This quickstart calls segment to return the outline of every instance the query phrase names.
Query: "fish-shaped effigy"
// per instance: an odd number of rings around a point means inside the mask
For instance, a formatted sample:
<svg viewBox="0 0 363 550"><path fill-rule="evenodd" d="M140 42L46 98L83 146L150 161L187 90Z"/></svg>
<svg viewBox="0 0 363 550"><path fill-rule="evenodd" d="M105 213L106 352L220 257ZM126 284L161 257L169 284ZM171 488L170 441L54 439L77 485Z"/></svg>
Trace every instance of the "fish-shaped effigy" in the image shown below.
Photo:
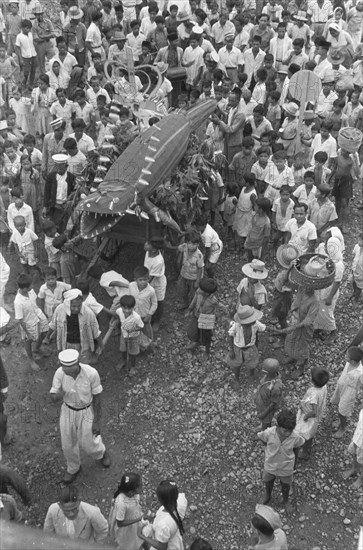
<svg viewBox="0 0 363 550"><path fill-rule="evenodd" d="M84 238L92 238L110 230L119 222L122 217L132 215L130 208L136 201L139 205L154 192L157 186L169 176L179 163L187 150L190 134L198 128L204 120L214 112L216 105L215 100L208 100L191 109L186 113L171 113L163 118L135 139L120 156L107 172L103 182L99 184L97 191L89 195L77 205L77 209L82 211L81 222L81 233ZM168 225L166 217L162 221ZM147 207L145 215L147 219Z"/></svg>

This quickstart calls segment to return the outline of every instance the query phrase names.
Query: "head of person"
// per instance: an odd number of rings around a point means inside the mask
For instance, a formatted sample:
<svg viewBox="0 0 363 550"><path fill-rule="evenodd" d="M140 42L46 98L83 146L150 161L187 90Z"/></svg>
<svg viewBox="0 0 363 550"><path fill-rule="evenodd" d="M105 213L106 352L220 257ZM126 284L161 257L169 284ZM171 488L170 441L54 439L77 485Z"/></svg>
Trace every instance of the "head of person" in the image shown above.
<svg viewBox="0 0 363 550"><path fill-rule="evenodd" d="M345 101L343 101L339 99L338 99L333 102L333 110L335 114L340 115L341 115L342 111L345 106Z"/></svg>
<svg viewBox="0 0 363 550"><path fill-rule="evenodd" d="M140 24L138 20L133 20L132 22L131 20L130 26L132 33L134 36L138 36L140 28Z"/></svg>
<svg viewBox="0 0 363 550"><path fill-rule="evenodd" d="M122 477L118 487L115 493L113 498L117 498L118 494L124 494L128 497L131 498L136 495L140 493L142 488L142 482L141 477L139 474L131 472L126 472ZM129 298L132 296L124 296L124 298Z"/></svg>
<svg viewBox="0 0 363 550"><path fill-rule="evenodd" d="M77 118L73 120L71 124L76 140L80 140L83 135L86 125L83 119L79 118Z"/></svg>
<svg viewBox="0 0 363 550"><path fill-rule="evenodd" d="M272 68L274 61L274 56L271 54L269 53L265 55L264 62L264 68L268 70Z"/></svg>
<svg viewBox="0 0 363 550"><path fill-rule="evenodd" d="M60 234L62 235L55 236L53 240L53 247L59 250L64 250L64 245L67 243L68 239L66 235L64 234Z"/></svg>
<svg viewBox="0 0 363 550"><path fill-rule="evenodd" d="M28 35L32 28L32 24L29 20L25 19L24 18L21 22L21 32L26 35Z"/></svg>
<svg viewBox="0 0 363 550"><path fill-rule="evenodd" d="M324 151L320 151L316 153L315 152L314 159L315 163L319 165L323 165L327 162L328 158L328 154Z"/></svg>
<svg viewBox="0 0 363 550"><path fill-rule="evenodd" d="M246 156L251 154L253 150L254 146L254 141L252 137L250 136L245 136L242 141L242 149L244 153Z"/></svg>
<svg viewBox="0 0 363 550"><path fill-rule="evenodd" d="M286 24L284 23L279 23L277 27L277 36L279 39L283 39L285 37L286 31Z"/></svg>
<svg viewBox="0 0 363 550"><path fill-rule="evenodd" d="M45 235L51 238L55 236L57 232L56 226L52 220L47 219L43 221L42 228L42 229Z"/></svg>
<svg viewBox="0 0 363 550"><path fill-rule="evenodd" d="M306 188L310 190L311 189L313 188L315 181L315 175L313 171L309 170L307 170L304 175L304 184Z"/></svg>
<svg viewBox="0 0 363 550"><path fill-rule="evenodd" d="M266 14L261 14L258 19L258 26L260 30L265 30L267 27L269 23L269 16Z"/></svg>
<svg viewBox="0 0 363 550"><path fill-rule="evenodd" d="M13 162L15 161L17 156L16 153L16 147L14 143L10 140L5 140L3 147L4 152L11 162Z"/></svg>
<svg viewBox="0 0 363 550"><path fill-rule="evenodd" d="M20 290L24 290L26 291L30 290L30 289L32 285L32 278L30 275L23 273L21 273L17 278L17 285Z"/></svg>
<svg viewBox="0 0 363 550"><path fill-rule="evenodd" d="M256 71L256 75L258 82L262 83L266 82L268 75L266 68L262 67Z"/></svg>
<svg viewBox="0 0 363 550"><path fill-rule="evenodd" d="M320 132L321 136L324 140L329 138L331 130L332 130L333 126L333 125L330 121L326 121L324 120L321 125Z"/></svg>
<svg viewBox="0 0 363 550"><path fill-rule="evenodd" d="M244 180L246 184L247 187L254 187L256 183L256 178L255 174L251 172L247 172L244 176Z"/></svg>
<svg viewBox="0 0 363 550"><path fill-rule="evenodd" d="M214 279L204 277L206 278L201 279L199 285L199 289L205 296L213 294L218 290L218 288L217 284Z"/></svg>
<svg viewBox="0 0 363 550"><path fill-rule="evenodd" d="M212 547L209 542L202 538L198 538L194 540L190 547L190 550L213 550Z"/></svg>
<svg viewBox="0 0 363 550"><path fill-rule="evenodd" d="M64 120L53 126L53 130L54 136L57 141L61 140L63 137L66 125L66 123Z"/></svg>
<svg viewBox="0 0 363 550"><path fill-rule="evenodd" d="M253 118L256 125L258 125L263 121L264 117L264 107L261 105L257 105L253 110Z"/></svg>
<svg viewBox="0 0 363 550"><path fill-rule="evenodd" d="M295 55L297 55L301 54L302 51L304 46L304 40L300 38L297 38L293 40L293 48Z"/></svg>
<svg viewBox="0 0 363 550"><path fill-rule="evenodd" d="M294 216L296 220L298 225L302 225L306 220L308 208L308 205L305 203L296 203L294 207Z"/></svg>
<svg viewBox="0 0 363 550"><path fill-rule="evenodd" d="M24 195L23 191L21 187L13 187L11 190L10 194L13 201L16 207L16 208L20 209L23 206L24 202Z"/></svg>
<svg viewBox="0 0 363 550"><path fill-rule="evenodd" d="M67 54L67 46L65 41L63 37L61 36L59 37L57 37L56 41L59 55L61 55L62 56Z"/></svg>
<svg viewBox="0 0 363 550"><path fill-rule="evenodd" d="M270 133L268 130L267 132L263 132L260 137L260 143L261 147L270 147L271 144Z"/></svg>
<svg viewBox="0 0 363 550"><path fill-rule="evenodd" d="M254 209L257 214L262 215L268 215L271 210L271 202L268 198L264 197L261 197L256 200Z"/></svg>
<svg viewBox="0 0 363 550"><path fill-rule="evenodd" d="M304 165L304 156L301 152L295 154L293 164L295 170L300 170Z"/></svg>
<svg viewBox="0 0 363 550"><path fill-rule="evenodd" d="M125 295L120 298L120 306L123 312L126 317L130 315L133 311L135 307L136 303L136 301L134 297L130 295Z"/></svg>
<svg viewBox="0 0 363 550"><path fill-rule="evenodd" d="M45 92L49 87L49 76L45 74L41 74L38 79L38 83L39 89L43 92Z"/></svg>
<svg viewBox="0 0 363 550"><path fill-rule="evenodd" d="M17 15L18 13L18 4L13 2L11 2L9 6L10 7L10 11L12 15Z"/></svg>
<svg viewBox="0 0 363 550"><path fill-rule="evenodd" d="M228 10L224 9L223 8L220 12L219 18L219 22L221 26L224 26L226 23L229 17L229 15Z"/></svg>
<svg viewBox="0 0 363 550"><path fill-rule="evenodd" d="M0 45L0 59L4 60L4 59L6 55L6 46L4 42L1 42Z"/></svg>
<svg viewBox="0 0 363 550"><path fill-rule="evenodd" d="M291 434L294 429L296 425L296 413L292 410L285 408L280 411L276 417L277 429L278 433L283 435L283 437L287 437Z"/></svg>
<svg viewBox="0 0 363 550"><path fill-rule="evenodd" d="M315 367L311 369L311 376L312 382L316 387L321 388L325 386L328 382L330 377L329 373L326 369L317 367Z"/></svg>
<svg viewBox="0 0 363 550"><path fill-rule="evenodd" d="M98 76L96 75L95 75L91 77L89 82L90 86L94 92L95 93L97 93L100 89L100 81Z"/></svg>
<svg viewBox="0 0 363 550"><path fill-rule="evenodd" d="M190 93L190 104L191 106L195 104L196 104L200 97L201 93L199 90L195 89L193 89Z"/></svg>
<svg viewBox="0 0 363 550"><path fill-rule="evenodd" d="M102 13L99 11L93 11L91 17L92 24L93 23L97 25L97 26L101 25L102 17ZM91 3L93 3L93 0L92 1Z"/></svg>
<svg viewBox="0 0 363 550"><path fill-rule="evenodd" d="M77 487L71 484L61 489L60 495L58 503L65 517L69 520L73 521L77 518L79 511L80 504L80 500Z"/></svg>
<svg viewBox="0 0 363 550"><path fill-rule="evenodd" d="M137 284L139 290L142 290L146 288L149 282L149 278L150 276L149 271L146 267L142 266L138 266L140 267L135 268L133 273L135 281Z"/></svg>
<svg viewBox="0 0 363 550"><path fill-rule="evenodd" d="M88 296L88 295L90 291L90 285L88 280L86 279L79 279L77 283L76 288L78 289L82 292L82 296L84 297Z"/></svg>
<svg viewBox="0 0 363 550"><path fill-rule="evenodd" d="M53 289L56 287L57 283L57 273L56 269L50 266L47 266L44 270L44 275L46 284L48 288Z"/></svg>
<svg viewBox="0 0 363 550"><path fill-rule="evenodd" d="M73 138L68 137L64 142L64 148L68 155L73 156L75 156L78 152L78 148L76 140Z"/></svg>
<svg viewBox="0 0 363 550"><path fill-rule="evenodd" d="M346 359L349 364L354 367L358 367L361 362L362 362L363 356L363 351L361 348L357 347L351 347L347 350L346 355Z"/></svg>
<svg viewBox="0 0 363 550"><path fill-rule="evenodd" d="M274 163L279 171L282 171L286 165L286 156L285 151L281 150L274 153L272 159Z"/></svg>
<svg viewBox="0 0 363 550"><path fill-rule="evenodd" d="M160 252L160 241L153 239L149 239L151 240L146 241L144 245L144 250L149 253L152 254L156 255L157 254Z"/></svg>
<svg viewBox="0 0 363 550"><path fill-rule="evenodd" d="M267 165L270 155L270 149L265 147L260 147L256 150L256 154L258 158L258 160L261 166L263 166L263 167Z"/></svg>
<svg viewBox="0 0 363 550"><path fill-rule="evenodd" d="M282 185L279 192L280 194L280 198L283 203L287 203L290 199L291 198L291 194L290 187L287 185Z"/></svg>
<svg viewBox="0 0 363 550"><path fill-rule="evenodd" d="M185 237L186 244L189 251L194 252L198 249L199 244L200 246L201 239L200 234L198 231L190 229L187 233Z"/></svg>
<svg viewBox="0 0 363 550"><path fill-rule="evenodd" d="M259 35L255 35L252 40L252 50L254 53L258 52L261 47L261 38Z"/></svg>
<svg viewBox="0 0 363 550"><path fill-rule="evenodd" d="M186 93L181 93L183 94L179 94L178 99L178 108L181 109L187 109L188 107L188 97Z"/></svg>
<svg viewBox="0 0 363 550"><path fill-rule="evenodd" d="M165 18L161 15L157 15L155 18L155 22L158 30L161 31L164 29L165 25Z"/></svg>

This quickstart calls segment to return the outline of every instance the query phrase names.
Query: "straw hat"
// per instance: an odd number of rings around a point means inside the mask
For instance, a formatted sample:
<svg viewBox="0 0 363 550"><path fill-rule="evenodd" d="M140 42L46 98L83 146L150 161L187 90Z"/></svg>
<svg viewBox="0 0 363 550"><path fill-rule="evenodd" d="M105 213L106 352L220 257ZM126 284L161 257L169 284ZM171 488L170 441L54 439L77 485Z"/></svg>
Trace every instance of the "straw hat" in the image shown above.
<svg viewBox="0 0 363 550"><path fill-rule="evenodd" d="M293 102L288 102L290 103L284 103L282 106L282 107L286 113L292 116L296 117L298 113L299 109L298 105L297 104Z"/></svg>
<svg viewBox="0 0 363 550"><path fill-rule="evenodd" d="M261 504L257 504L255 509L255 513L263 518L269 523L273 530L274 530L278 529L282 527L282 523L279 514L272 508L268 506Z"/></svg>
<svg viewBox="0 0 363 550"><path fill-rule="evenodd" d="M307 15L306 11L299 10L297 13L298 14L293 15L293 17L295 20L304 21L308 21L308 18L305 16Z"/></svg>
<svg viewBox="0 0 363 550"><path fill-rule="evenodd" d="M295 245L286 243L279 246L276 252L276 257L278 262L283 268L287 269L291 267L292 262L296 260L299 256L299 250Z"/></svg>
<svg viewBox="0 0 363 550"><path fill-rule="evenodd" d="M344 53L339 52L339 50L333 50L335 51L330 51L327 57L328 61L333 65L339 65L345 62L345 57Z"/></svg>
<svg viewBox="0 0 363 550"><path fill-rule="evenodd" d="M190 15L185 11L181 11L181 12L177 14L177 20L178 22L182 22L190 20Z"/></svg>
<svg viewBox="0 0 363 550"><path fill-rule="evenodd" d="M334 83L335 81L335 74L333 70L327 70L324 75L322 82L324 84Z"/></svg>
<svg viewBox="0 0 363 550"><path fill-rule="evenodd" d="M261 280L267 278L268 274L268 271L265 267L265 263L260 260L254 258L251 262L246 264L242 266L242 272L247 276L256 279Z"/></svg>
<svg viewBox="0 0 363 550"><path fill-rule="evenodd" d="M234 318L235 321L240 324L250 324L262 318L263 314L262 312L249 305L242 305L238 307L238 308Z"/></svg>
<svg viewBox="0 0 363 550"><path fill-rule="evenodd" d="M41 4L37 4L33 9L32 12L34 15L43 14L45 10L44 9Z"/></svg>
<svg viewBox="0 0 363 550"><path fill-rule="evenodd" d="M69 18L75 20L77 20L82 19L82 18L84 14L82 10L77 6L71 6L68 11Z"/></svg>

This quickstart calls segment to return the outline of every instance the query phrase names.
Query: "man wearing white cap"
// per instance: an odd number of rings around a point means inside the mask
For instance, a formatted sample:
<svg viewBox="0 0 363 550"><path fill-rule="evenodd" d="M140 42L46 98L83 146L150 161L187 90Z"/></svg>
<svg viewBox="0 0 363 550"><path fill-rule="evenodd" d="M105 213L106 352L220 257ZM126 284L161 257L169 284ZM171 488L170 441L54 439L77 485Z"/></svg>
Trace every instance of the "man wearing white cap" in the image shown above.
<svg viewBox="0 0 363 550"><path fill-rule="evenodd" d="M60 232L64 231L67 221L65 218L67 201L70 194L73 190L75 185L75 177L67 170L68 166L67 161L68 159L67 154L60 153L52 156L52 159L55 164L55 171L49 174L46 180L44 190L44 207L43 211L44 215L50 216Z"/></svg>
<svg viewBox="0 0 363 550"><path fill-rule="evenodd" d="M58 153L62 153L64 150L64 144L65 138L64 131L66 126L66 122L59 118L50 122L51 132L45 135L43 142L42 157L42 175L45 180L49 174L55 170L55 162L52 157L54 155Z"/></svg>
<svg viewBox="0 0 363 550"><path fill-rule="evenodd" d="M234 33L227 33L224 38L225 46L220 49L218 53L219 57L219 61L225 66L228 76L232 80L233 84L238 82L238 73L239 69L242 73L242 68L244 64L244 60L243 55L239 48L233 46L234 38Z"/></svg>
<svg viewBox="0 0 363 550"><path fill-rule="evenodd" d="M71 348L75 349L83 354L93 352L95 348L95 341L97 342L99 349L102 349L103 343L97 319L94 313L88 306L83 303L82 291L78 289L72 289L63 293L63 303L59 304L55 310L53 317L49 325L50 330L49 333L56 331L56 339L57 347L59 351Z"/></svg>
<svg viewBox="0 0 363 550"><path fill-rule="evenodd" d="M213 44L217 51L224 45L225 36L231 33L234 35L235 33L235 28L233 24L229 19L229 13L226 9L222 9L219 16L219 21L213 24L211 31L211 37L213 41Z"/></svg>
<svg viewBox="0 0 363 550"><path fill-rule="evenodd" d="M58 354L60 366L55 373L50 393L53 403L63 398L60 420L60 427L62 448L67 464L67 470L62 481L67 484L72 483L81 470L80 455L80 447L87 454L100 461L104 467L110 467L111 461L100 434L101 404L100 394L103 390L97 370L90 366L79 362L79 352L73 349L66 349Z"/></svg>

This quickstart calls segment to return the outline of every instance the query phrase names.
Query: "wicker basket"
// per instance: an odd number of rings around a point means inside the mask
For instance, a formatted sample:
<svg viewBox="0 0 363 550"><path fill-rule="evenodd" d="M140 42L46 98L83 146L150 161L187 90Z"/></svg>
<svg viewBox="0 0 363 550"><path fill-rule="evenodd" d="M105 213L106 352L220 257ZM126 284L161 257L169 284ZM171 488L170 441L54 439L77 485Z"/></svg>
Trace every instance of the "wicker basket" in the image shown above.
<svg viewBox="0 0 363 550"><path fill-rule="evenodd" d="M309 254L301 255L297 260L295 264L290 271L289 277L290 281L296 285L316 290L320 290L329 287L333 283L335 276L335 265L328 257L321 254L311 253ZM326 267L329 272L329 275L322 277L314 277L304 274L303 269L312 258L317 256L325 260L326 260Z"/></svg>
<svg viewBox="0 0 363 550"><path fill-rule="evenodd" d="M363 135L361 131L355 128L350 127L346 127L339 130L337 142L339 147L344 149L350 153L353 153L358 151L362 143Z"/></svg>

